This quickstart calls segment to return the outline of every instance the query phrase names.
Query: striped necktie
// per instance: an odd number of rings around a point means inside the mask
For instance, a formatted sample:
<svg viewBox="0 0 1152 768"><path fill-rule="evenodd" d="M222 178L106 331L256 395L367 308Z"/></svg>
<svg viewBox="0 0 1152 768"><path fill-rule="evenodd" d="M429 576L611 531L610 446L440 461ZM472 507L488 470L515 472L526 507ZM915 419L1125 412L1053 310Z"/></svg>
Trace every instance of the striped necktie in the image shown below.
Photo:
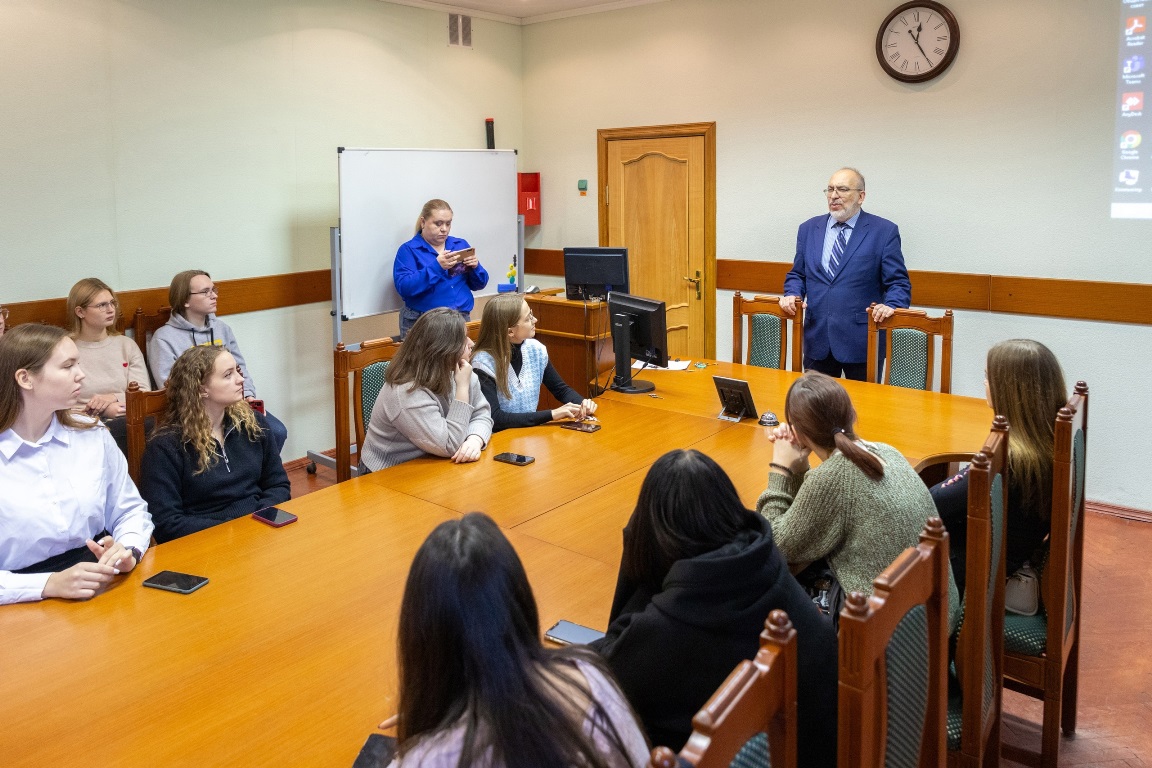
<svg viewBox="0 0 1152 768"><path fill-rule="evenodd" d="M835 277L846 247L847 233L851 228L847 223L840 222L833 226L839 229L837 237L833 245L827 271L830 278Z"/></svg>

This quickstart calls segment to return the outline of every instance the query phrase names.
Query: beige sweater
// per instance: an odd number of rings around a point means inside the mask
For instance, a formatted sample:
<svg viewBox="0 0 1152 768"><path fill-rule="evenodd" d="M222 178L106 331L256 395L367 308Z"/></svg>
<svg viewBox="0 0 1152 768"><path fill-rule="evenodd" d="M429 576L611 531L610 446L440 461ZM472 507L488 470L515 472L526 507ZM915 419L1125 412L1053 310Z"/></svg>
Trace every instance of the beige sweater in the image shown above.
<svg viewBox="0 0 1152 768"><path fill-rule="evenodd" d="M85 377L81 385L79 405L84 406L92 396L99 394L116 394L119 401L123 402L130 381L137 381L141 389L151 390L150 381L143 357L135 343L124 335L111 335L103 341L95 342L76 340L79 353L79 362Z"/></svg>

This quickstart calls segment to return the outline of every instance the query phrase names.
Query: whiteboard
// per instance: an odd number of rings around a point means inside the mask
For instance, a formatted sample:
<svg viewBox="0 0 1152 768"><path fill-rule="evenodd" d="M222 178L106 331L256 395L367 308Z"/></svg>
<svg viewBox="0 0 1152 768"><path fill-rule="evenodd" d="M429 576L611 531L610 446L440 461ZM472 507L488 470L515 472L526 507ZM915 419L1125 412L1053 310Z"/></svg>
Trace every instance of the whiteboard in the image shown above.
<svg viewBox="0 0 1152 768"><path fill-rule="evenodd" d="M340 317L346 320L400 310L404 304L393 284L393 263L398 247L412 237L423 203L437 197L449 203L454 213L451 236L462 238L475 248L480 262L489 274L489 283L480 295L496 294L498 283L509 281L506 275L518 252L516 150L363 149L346 147L338 153L340 229L339 268Z"/></svg>

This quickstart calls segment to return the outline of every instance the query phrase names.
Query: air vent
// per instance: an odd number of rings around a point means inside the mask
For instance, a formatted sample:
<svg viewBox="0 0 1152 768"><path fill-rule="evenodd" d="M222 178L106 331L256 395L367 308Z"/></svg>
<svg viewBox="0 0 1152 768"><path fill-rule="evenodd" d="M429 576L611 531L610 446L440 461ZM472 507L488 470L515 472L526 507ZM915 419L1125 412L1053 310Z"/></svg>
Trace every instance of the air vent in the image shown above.
<svg viewBox="0 0 1152 768"><path fill-rule="evenodd" d="M448 19L448 37L450 46L463 47L472 48L472 20L471 16L459 14L449 14Z"/></svg>

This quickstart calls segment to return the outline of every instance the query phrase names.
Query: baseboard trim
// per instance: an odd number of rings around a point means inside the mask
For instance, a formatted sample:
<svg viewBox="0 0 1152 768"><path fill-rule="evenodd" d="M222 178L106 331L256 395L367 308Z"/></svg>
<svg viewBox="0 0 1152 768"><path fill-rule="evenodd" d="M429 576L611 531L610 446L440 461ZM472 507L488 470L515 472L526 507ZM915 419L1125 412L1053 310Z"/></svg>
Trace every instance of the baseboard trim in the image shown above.
<svg viewBox="0 0 1152 768"><path fill-rule="evenodd" d="M1143 510L1100 502L1094 502L1090 501L1086 503L1086 508L1090 511L1119 518L1141 522L1152 523L1152 511Z"/></svg>

